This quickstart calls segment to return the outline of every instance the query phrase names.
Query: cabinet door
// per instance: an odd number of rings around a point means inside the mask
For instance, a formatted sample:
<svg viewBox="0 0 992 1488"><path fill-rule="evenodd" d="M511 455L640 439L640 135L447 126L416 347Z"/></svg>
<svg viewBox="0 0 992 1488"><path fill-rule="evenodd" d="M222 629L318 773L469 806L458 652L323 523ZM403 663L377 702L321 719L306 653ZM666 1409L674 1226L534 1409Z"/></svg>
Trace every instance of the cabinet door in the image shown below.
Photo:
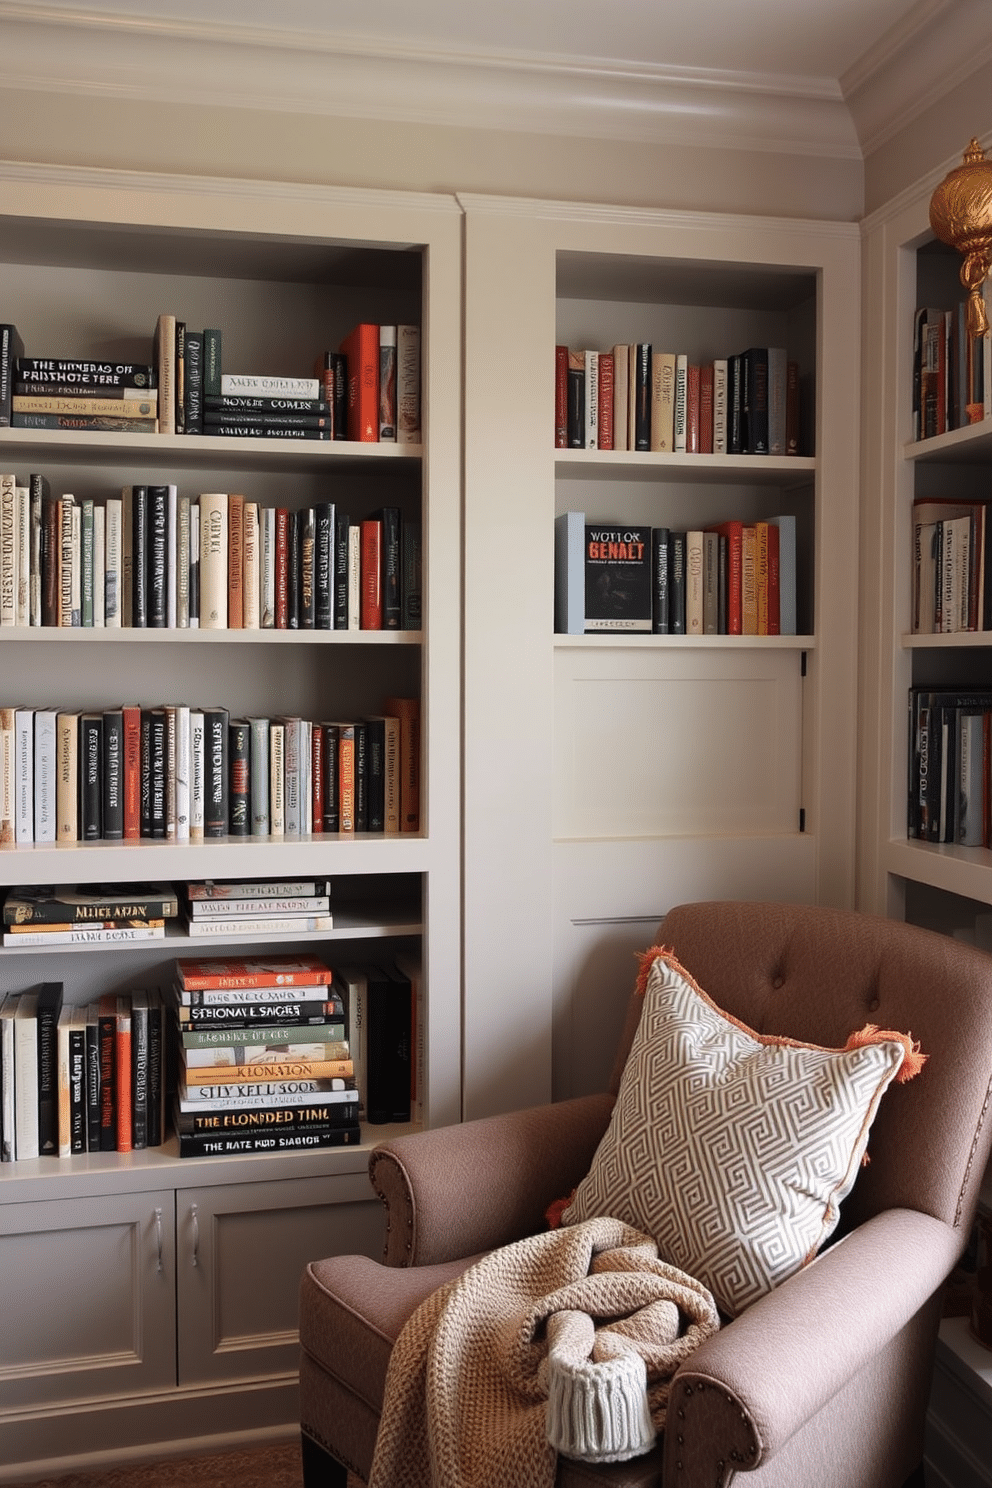
<svg viewBox="0 0 992 1488"><path fill-rule="evenodd" d="M174 1196L170 1190L88 1199L7 1204L0 1208L0 1274L3 1278L3 1322L0 1331L0 1396L7 1407L26 1408L170 1389L175 1387L175 1299Z"/></svg>
<svg viewBox="0 0 992 1488"><path fill-rule="evenodd" d="M185 1386L293 1373L298 1370L298 1293L301 1274L307 1262L338 1252L382 1255L383 1215L364 1173L321 1180L279 1180L181 1190L177 1195L179 1380Z"/></svg>

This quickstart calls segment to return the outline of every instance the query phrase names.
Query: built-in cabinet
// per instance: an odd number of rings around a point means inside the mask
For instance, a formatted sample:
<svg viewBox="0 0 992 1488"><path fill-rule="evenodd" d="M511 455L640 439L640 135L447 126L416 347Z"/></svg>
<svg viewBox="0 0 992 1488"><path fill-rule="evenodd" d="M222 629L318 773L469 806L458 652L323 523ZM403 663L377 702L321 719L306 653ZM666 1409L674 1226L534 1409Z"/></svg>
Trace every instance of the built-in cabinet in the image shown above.
<svg viewBox="0 0 992 1488"><path fill-rule="evenodd" d="M105 710L125 702L222 704L235 716L297 715L321 721L382 712L387 696L418 697L422 721L420 831L401 834L6 846L0 852L0 885L254 877L331 878L335 929L279 948L354 964L412 948L422 953L427 994L425 1118L432 1125L458 1120L461 1110L461 1010L459 864L460 542L460 214L452 198L9 166L0 167L0 318L16 324L29 355L150 362L156 317L174 313L192 328L221 327L225 371L303 376L359 322L422 326L422 442L415 445L0 429L0 469L47 476L53 495L102 498L132 483L176 483L181 493L238 492L263 504L295 508L333 500L355 520L387 505L423 523L423 629L418 631L129 630L5 627L0 635L0 674L5 705ZM337 1251L381 1252L382 1221L365 1173L369 1148L385 1129L366 1128L361 1148L179 1160L175 1139L152 1151L6 1163L0 1169L0 1479L24 1476L26 1468L233 1433L288 1429L296 1418L298 1276L307 1260ZM111 948L0 949L0 992L60 978L73 1005L110 991L168 983L176 954L248 955L270 939L194 943L170 933L165 942Z"/></svg>
<svg viewBox="0 0 992 1488"><path fill-rule="evenodd" d="M853 903L856 610L851 598L857 516L859 241L853 226L466 197L466 217L466 885L466 1089L473 1113L604 1087L636 963L668 907L691 898L734 897ZM569 509L599 520L687 529L731 519L794 514L798 533L798 635L773 637L553 634L554 518ZM601 350L640 341L703 362L758 346L785 346L802 370L805 434L797 458L555 449L555 346Z"/></svg>

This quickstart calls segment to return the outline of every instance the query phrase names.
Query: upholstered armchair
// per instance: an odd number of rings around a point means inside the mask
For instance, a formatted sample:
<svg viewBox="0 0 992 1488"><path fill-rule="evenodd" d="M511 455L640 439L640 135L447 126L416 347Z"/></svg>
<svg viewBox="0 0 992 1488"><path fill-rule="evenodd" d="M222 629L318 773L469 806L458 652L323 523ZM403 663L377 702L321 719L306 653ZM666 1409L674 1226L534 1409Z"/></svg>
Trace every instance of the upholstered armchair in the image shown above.
<svg viewBox="0 0 992 1488"><path fill-rule="evenodd" d="M607 1465L558 1458L558 1488L721 1488L743 1474L759 1488L898 1488L920 1471L926 1406L944 1283L967 1241L992 1138L992 960L971 947L907 925L829 909L743 903L685 905L669 912L657 935L719 1008L753 1031L840 1050L865 1023L911 1033L928 1058L920 1076L887 1089L870 1128L867 1161L842 1205L839 1228L820 1254L733 1317L688 1357L673 1377L664 1436L646 1456ZM364 1480L370 1472L392 1344L420 1302L484 1253L542 1231L549 1203L568 1194L586 1175L608 1127L644 999L634 996L611 1092L384 1142L370 1156L370 1177L389 1213L384 1263L355 1256L316 1260L306 1269L301 1288L301 1421L306 1488L343 1488L349 1470Z"/></svg>

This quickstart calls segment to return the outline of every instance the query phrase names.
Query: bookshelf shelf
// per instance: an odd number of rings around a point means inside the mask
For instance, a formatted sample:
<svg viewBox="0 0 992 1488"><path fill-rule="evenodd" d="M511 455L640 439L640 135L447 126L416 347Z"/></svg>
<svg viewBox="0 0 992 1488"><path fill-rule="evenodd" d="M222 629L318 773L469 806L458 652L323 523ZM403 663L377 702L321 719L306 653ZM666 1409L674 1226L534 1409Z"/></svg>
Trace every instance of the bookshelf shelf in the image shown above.
<svg viewBox="0 0 992 1488"><path fill-rule="evenodd" d="M710 635L695 636L646 634L625 635L616 631L597 634L573 635L555 633L553 640L555 650L596 649L611 651L621 651L627 649L652 649L753 650L773 650L808 651L816 649L816 637L812 635L764 636Z"/></svg>
<svg viewBox="0 0 992 1488"><path fill-rule="evenodd" d="M947 431L942 434L916 441L908 441L903 448L903 457L911 462L948 464L986 463L992 453L992 428L989 420L977 424Z"/></svg>
<svg viewBox="0 0 992 1488"><path fill-rule="evenodd" d="M0 637L5 707L82 709L215 702L237 717L344 719L381 714L386 697L418 697L421 717L421 827L416 833L224 838L189 844L156 840L0 847L0 887L253 878L333 878L333 930L294 938L256 933L190 938L174 929L161 942L0 948L0 994L59 979L68 1005L85 1005L107 992L168 984L176 956L230 959L256 950L317 953L332 966L377 965L406 950L422 957L426 997L424 1123L458 1121L462 1107L460 752L461 403L454 368L461 358L461 211L449 197L0 164L0 320L17 324L27 355L149 362L157 316L172 312L194 327L221 327L225 372L309 377L315 360L361 323L421 325L423 442L415 445L0 429L0 470L47 477L51 493L99 500L135 483L176 482L181 496L221 490L291 512L331 500L355 522L388 504L423 526L423 595L430 631L219 630L4 627ZM398 1128L366 1127L357 1147L180 1159L175 1137L159 1149L4 1162L0 1176L0 1269L19 1276L25 1310L5 1313L6 1338L19 1364L0 1411L7 1476L53 1459L52 1413L74 1420L72 1452L147 1451L160 1441L286 1427L295 1420L297 1278L306 1260L338 1251L380 1254L383 1222L366 1176L370 1145ZM56 1277L87 1277L88 1307L77 1309Z"/></svg>
<svg viewBox="0 0 992 1488"><path fill-rule="evenodd" d="M814 457L712 455L639 452L635 451L563 450L555 450L556 474L561 477L580 479L652 480L692 484L764 485L788 489L798 485L809 485L816 473L817 463Z"/></svg>

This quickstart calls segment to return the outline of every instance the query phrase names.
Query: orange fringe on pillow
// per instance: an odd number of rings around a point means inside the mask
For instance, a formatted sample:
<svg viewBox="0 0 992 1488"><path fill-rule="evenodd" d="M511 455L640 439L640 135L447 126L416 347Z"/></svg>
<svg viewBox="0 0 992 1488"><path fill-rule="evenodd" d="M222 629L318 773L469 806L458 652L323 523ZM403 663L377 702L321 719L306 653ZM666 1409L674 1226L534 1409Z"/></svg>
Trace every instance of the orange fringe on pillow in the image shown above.
<svg viewBox="0 0 992 1488"><path fill-rule="evenodd" d="M554 1230L561 1226L563 1213L571 1204L575 1196L575 1189L565 1198L557 1199L550 1204L545 1212L545 1219L550 1230Z"/></svg>
<svg viewBox="0 0 992 1488"><path fill-rule="evenodd" d="M673 947L656 945L642 952L635 953L639 968L634 990L636 995L644 996L651 968L655 960L661 957L674 957Z"/></svg>
<svg viewBox="0 0 992 1488"><path fill-rule="evenodd" d="M921 1052L919 1041L913 1041L911 1034L890 1030L882 1030L873 1024L866 1024L860 1031L852 1033L845 1046L845 1051L882 1042L895 1042L901 1044L904 1050L904 1059L895 1077L896 1083L906 1083L920 1073L929 1056Z"/></svg>

